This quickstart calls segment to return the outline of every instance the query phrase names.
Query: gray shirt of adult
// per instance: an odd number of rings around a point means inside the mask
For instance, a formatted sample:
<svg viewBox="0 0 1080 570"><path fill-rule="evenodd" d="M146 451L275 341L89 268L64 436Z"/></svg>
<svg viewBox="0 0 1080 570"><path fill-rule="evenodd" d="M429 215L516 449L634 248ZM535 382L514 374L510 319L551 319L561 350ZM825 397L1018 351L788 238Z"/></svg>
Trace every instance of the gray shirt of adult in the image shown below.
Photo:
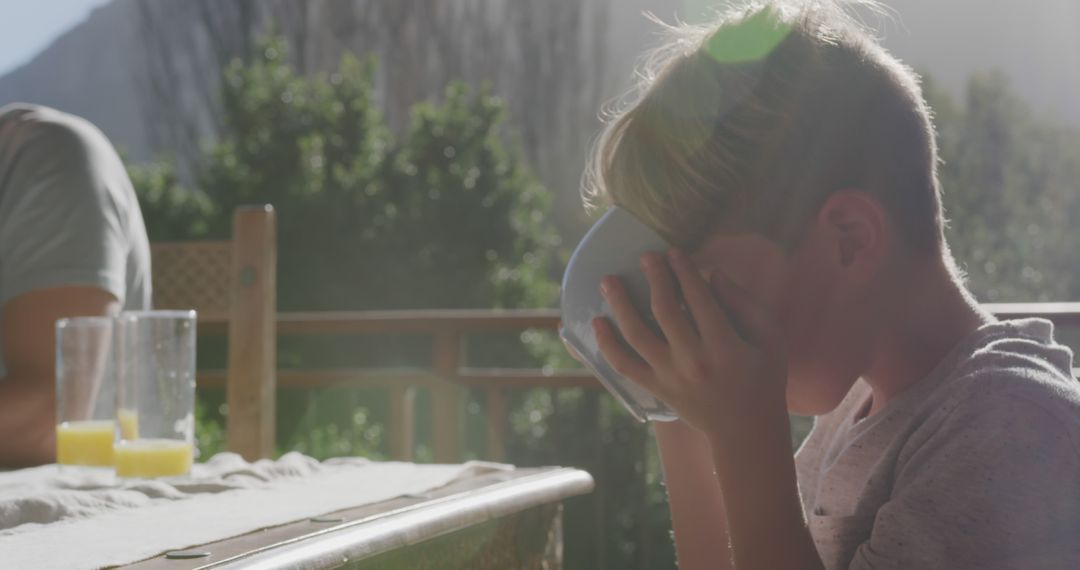
<svg viewBox="0 0 1080 570"><path fill-rule="evenodd" d="M125 310L149 309L151 301L151 279L149 245L137 199L121 159L102 132L86 120L43 106L12 104L0 108L0 319L4 304L30 291L65 286L93 286L111 293ZM0 357L0 378L7 372Z"/></svg>
<svg viewBox="0 0 1080 570"><path fill-rule="evenodd" d="M1053 340L1053 324L1040 318L987 324L964 340L930 374L872 415L864 418L871 394L869 386L860 380L837 409L820 419L796 455L799 484L812 536L827 569L1073 569L1080 567L1080 384L1072 375L1072 352Z"/></svg>

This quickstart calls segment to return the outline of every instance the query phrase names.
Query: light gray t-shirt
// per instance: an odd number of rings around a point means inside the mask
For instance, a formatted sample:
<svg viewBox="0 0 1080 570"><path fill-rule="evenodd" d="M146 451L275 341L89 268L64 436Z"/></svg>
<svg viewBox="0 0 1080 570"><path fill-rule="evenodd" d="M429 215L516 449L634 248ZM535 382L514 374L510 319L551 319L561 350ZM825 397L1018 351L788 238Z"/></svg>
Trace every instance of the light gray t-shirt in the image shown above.
<svg viewBox="0 0 1080 570"><path fill-rule="evenodd" d="M152 300L149 245L137 199L123 164L107 138L88 121L49 108L23 104L0 106L0 318L6 302L29 291L60 286L96 286L114 295L125 309L148 309ZM6 371L0 359L0 378Z"/></svg>
<svg viewBox="0 0 1080 570"><path fill-rule="evenodd" d="M811 532L827 569L1075 569L1080 566L1080 384L1072 376L1072 353L1052 340L1052 324L1040 319L990 323L968 337L929 375L873 415L859 420L870 399L870 387L860 380L836 410L820 418L796 456L799 484Z"/></svg>

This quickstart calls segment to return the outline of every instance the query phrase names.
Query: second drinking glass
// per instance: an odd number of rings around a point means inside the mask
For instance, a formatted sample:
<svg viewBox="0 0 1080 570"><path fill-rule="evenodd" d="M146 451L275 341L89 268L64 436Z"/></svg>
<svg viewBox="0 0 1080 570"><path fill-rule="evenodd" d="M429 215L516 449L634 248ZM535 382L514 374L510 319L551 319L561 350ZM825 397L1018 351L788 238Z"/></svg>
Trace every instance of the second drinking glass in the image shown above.
<svg viewBox="0 0 1080 570"><path fill-rule="evenodd" d="M115 450L115 467L119 477L145 478L186 475L190 471L194 454L194 420L196 311L145 311L121 313L116 322L117 420L120 434Z"/></svg>

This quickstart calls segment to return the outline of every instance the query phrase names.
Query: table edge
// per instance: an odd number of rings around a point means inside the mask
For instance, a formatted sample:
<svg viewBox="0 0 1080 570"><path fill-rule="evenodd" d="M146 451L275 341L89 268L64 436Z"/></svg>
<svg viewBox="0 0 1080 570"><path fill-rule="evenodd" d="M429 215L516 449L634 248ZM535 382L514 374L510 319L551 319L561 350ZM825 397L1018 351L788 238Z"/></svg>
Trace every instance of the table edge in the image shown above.
<svg viewBox="0 0 1080 570"><path fill-rule="evenodd" d="M372 557L388 551L422 542L470 525L474 525L541 505L588 493L594 489L594 481L587 472L572 468L556 468L496 483L481 488L464 491L349 522L202 567L208 570L310 568L330 567Z"/></svg>

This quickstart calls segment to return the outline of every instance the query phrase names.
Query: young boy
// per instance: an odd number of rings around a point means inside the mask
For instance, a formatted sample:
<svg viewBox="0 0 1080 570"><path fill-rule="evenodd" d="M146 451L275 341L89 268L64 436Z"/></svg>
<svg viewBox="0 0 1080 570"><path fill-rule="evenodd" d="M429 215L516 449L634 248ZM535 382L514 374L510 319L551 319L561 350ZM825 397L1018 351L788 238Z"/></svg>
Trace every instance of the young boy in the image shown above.
<svg viewBox="0 0 1080 570"><path fill-rule="evenodd" d="M605 355L617 370L665 400L683 419L655 425L668 487L680 568L794 569L799 568L1080 568L1080 386L1072 376L1072 354L1052 339L1052 325L1044 320L997 322L966 291L945 242L933 128L915 76L837 7L821 0L797 5L772 1L728 14L712 27L673 27L673 40L647 60L640 97L612 120L598 144L588 197L627 208L678 248L642 258L662 336L653 332L634 309L618 279L608 278L600 285L617 318L593 323ZM787 412L817 416L815 427L793 459ZM615 336L616 325L632 349L631 353Z"/></svg>

